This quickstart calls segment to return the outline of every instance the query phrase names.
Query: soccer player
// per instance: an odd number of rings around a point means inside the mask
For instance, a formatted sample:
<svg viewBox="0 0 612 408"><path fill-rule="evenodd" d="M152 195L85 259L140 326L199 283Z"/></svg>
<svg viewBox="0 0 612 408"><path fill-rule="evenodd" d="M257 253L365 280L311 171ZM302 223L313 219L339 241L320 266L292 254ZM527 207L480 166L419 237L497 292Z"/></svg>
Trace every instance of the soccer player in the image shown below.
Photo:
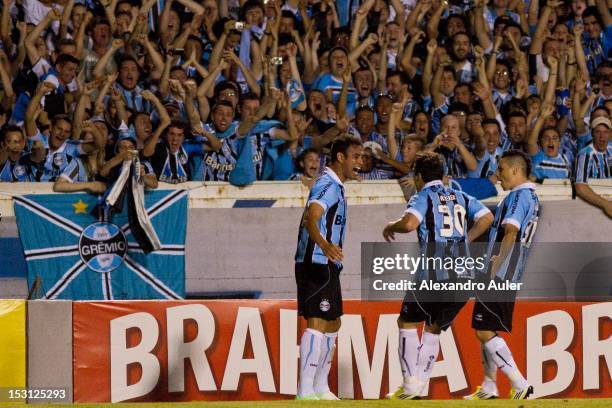
<svg viewBox="0 0 612 408"><path fill-rule="evenodd" d="M361 164L362 156L362 147L359 139L343 138L335 141L331 150L331 164L317 180L310 193L301 222L295 261L295 272L298 296L298 314L307 319L307 327L301 339L300 350L299 388L296 400L339 400L329 389L327 380L333 356L342 313L342 299L339 276L342 266L343 255L342 248L346 230L346 202L343 184L345 180L355 180Z"/></svg>
<svg viewBox="0 0 612 408"><path fill-rule="evenodd" d="M519 282L523 274L531 241L536 230L540 208L538 198L535 192L535 185L528 181L532 166L529 159L522 151L512 150L504 153L499 161L497 173L503 189L511 191L498 206L493 224L489 233L489 241L487 255L490 278L500 281ZM481 353L484 370L484 380L474 393L463 398L475 400L497 398L496 373L498 368L508 377L512 385L509 399L526 399L533 394L533 387L529 385L517 367L511 352L503 338L498 335L498 331L511 332L514 301L499 302L499 293L480 293L476 294L476 303L473 311L472 325L481 344ZM499 252L493 256L493 250L498 248ZM490 297L496 297L495 301L491 301Z"/></svg>
<svg viewBox="0 0 612 408"><path fill-rule="evenodd" d="M429 254L441 248L445 250L456 248L466 241L471 242L486 231L493 221L493 215L481 202L463 192L444 186L442 179L444 175L444 164L441 156L433 152L419 152L416 157L414 168L414 182L418 193L411 198L404 216L398 220L390 222L383 231L383 236L388 242L395 239L395 233L408 233L416 230L421 247ZM451 302L441 301L437 302L423 301L416 292L408 291L404 300L398 321L399 331L399 357L403 375L403 384L393 393L386 395L390 399L416 399L429 379L440 349L439 336L442 331L448 328L467 300ZM445 269L424 271L425 279L448 280L461 275ZM421 343L419 343L417 328L421 322L425 322ZM466 218L475 221L471 229L467 230Z"/></svg>

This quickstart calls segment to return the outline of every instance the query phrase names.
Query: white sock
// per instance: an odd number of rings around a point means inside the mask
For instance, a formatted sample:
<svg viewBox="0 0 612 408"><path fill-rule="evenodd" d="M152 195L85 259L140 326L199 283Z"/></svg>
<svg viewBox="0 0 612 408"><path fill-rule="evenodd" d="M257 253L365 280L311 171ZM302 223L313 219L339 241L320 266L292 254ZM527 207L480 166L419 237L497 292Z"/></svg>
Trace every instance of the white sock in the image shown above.
<svg viewBox="0 0 612 408"><path fill-rule="evenodd" d="M481 344L481 356L484 372L484 379L482 385L482 390L487 393L498 394L496 382L497 365L495 363L492 355L489 354L483 344Z"/></svg>
<svg viewBox="0 0 612 408"><path fill-rule="evenodd" d="M319 362L314 379L314 390L316 394L329 392L328 378L336 346L335 344L338 333L334 333L325 333L325 337L322 341L320 357Z"/></svg>
<svg viewBox="0 0 612 408"><path fill-rule="evenodd" d="M300 374L298 391L298 395L302 397L314 394L314 389L313 385L315 376L320 358L321 350L321 345L324 341L325 335L321 332L313 329L307 328L302 335L300 346Z"/></svg>
<svg viewBox="0 0 612 408"><path fill-rule="evenodd" d="M398 347L399 357L404 381L404 387L407 388L408 384L408 378L416 376L417 370L417 360L420 344L417 329L399 329L399 349Z"/></svg>
<svg viewBox="0 0 612 408"><path fill-rule="evenodd" d="M440 335L423 331L422 342L419 351L417 362L417 377L420 382L424 384L429 380L434 364L437 359L440 349L439 336Z"/></svg>
<svg viewBox="0 0 612 408"><path fill-rule="evenodd" d="M523 390L529 385L518 369L514 360L511 352L503 338L496 336L485 343L484 346L491 357L499 369L508 377L512 384L513 388L519 390Z"/></svg>

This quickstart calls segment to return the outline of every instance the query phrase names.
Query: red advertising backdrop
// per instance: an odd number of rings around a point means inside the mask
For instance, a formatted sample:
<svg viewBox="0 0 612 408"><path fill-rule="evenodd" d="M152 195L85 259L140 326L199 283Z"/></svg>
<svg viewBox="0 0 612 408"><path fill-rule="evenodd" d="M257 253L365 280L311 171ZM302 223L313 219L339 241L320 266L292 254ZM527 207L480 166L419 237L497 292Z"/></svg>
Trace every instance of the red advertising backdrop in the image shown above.
<svg viewBox="0 0 612 408"><path fill-rule="evenodd" d="M175 301L73 302L74 402L232 400L291 399L296 391L299 350L298 345L304 321L297 318L294 301ZM513 334L504 335L521 370L534 386L538 397L612 397L612 303L518 302L515 308ZM401 382L401 374L397 354L397 329L395 321L400 306L398 302L376 302L346 301L337 350L330 377L331 389L344 398L379 398ZM441 353L427 391L430 398L460 398L481 383L482 378L479 345L470 326L473 304L469 303L462 311L451 328L441 336ZM500 371L497 379L501 395L507 395L510 386Z"/></svg>

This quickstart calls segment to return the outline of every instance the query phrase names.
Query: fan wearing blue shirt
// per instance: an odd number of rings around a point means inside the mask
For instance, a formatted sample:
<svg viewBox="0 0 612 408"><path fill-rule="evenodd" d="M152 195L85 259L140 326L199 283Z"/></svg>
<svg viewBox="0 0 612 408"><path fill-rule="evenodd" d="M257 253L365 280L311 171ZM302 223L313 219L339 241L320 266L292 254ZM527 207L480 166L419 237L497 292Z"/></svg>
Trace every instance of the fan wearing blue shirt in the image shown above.
<svg viewBox="0 0 612 408"><path fill-rule="evenodd" d="M612 218L612 202L594 192L588 184L588 179L608 179L612 178L612 144L610 144L610 134L612 125L610 119L606 117L598 117L592 121L591 126L593 139L591 143L580 151L577 157L576 168L575 186L577 195L585 201L603 210L608 217Z"/></svg>
<svg viewBox="0 0 612 408"><path fill-rule="evenodd" d="M196 156L202 156L208 151L214 147L219 147L221 143L218 139L211 134L207 135L209 145L202 142L192 141L186 141L187 126L182 122L178 120L174 120L167 126L165 137L162 141L159 141L160 132L156 132L153 136L146 140L143 151L143 156L150 159L152 166L159 181L174 184L182 183L192 180L190 161Z"/></svg>
<svg viewBox="0 0 612 408"><path fill-rule="evenodd" d="M541 107L541 112L534 126L529 134L527 142L527 153L531 156L532 162L532 174L536 180L542 180L546 178L561 179L566 179L570 178L571 172L571 164L568 158L560 153L561 138L558 131L555 127L548 127L542 128L544 122L553 112L555 107L550 104L546 103Z"/></svg>
<svg viewBox="0 0 612 408"><path fill-rule="evenodd" d="M477 170L468 172L468 177L473 178L489 178L491 182L496 183L497 179L495 174L497 169L497 164L503 152L502 148L499 146L501 138L501 128L498 121L495 119L486 118L481 124L484 134L484 139L486 147L480 156L476 151L474 155L477 162Z"/></svg>
<svg viewBox="0 0 612 408"><path fill-rule="evenodd" d="M29 167L27 162L24 157L26 142L25 136L21 128L13 125L10 125L3 129L0 139L0 182L25 182L29 181Z"/></svg>
<svg viewBox="0 0 612 408"><path fill-rule="evenodd" d="M348 53L345 48L337 46L331 49L328 57L329 61L330 73L325 73L319 76L312 87L325 93L331 92L333 103L337 105L342 88L343 82L342 78L344 70L349 66L349 60ZM347 103L346 109L348 117L353 117L356 109L357 92L351 83L348 88Z"/></svg>
<svg viewBox="0 0 612 408"><path fill-rule="evenodd" d="M87 154L97 149L95 143L69 140L72 128L71 122L68 116L64 115L57 115L52 118L50 135L48 136L40 132L36 124L37 111L39 110L40 102L43 96L54 89L54 85L47 82L42 82L29 104L26 111L25 126L26 134L29 140L30 148L34 142L40 142L45 149L45 155L43 159L39 161L34 155L29 154L29 159L32 163L31 170L32 181L55 181L72 159L80 155Z"/></svg>

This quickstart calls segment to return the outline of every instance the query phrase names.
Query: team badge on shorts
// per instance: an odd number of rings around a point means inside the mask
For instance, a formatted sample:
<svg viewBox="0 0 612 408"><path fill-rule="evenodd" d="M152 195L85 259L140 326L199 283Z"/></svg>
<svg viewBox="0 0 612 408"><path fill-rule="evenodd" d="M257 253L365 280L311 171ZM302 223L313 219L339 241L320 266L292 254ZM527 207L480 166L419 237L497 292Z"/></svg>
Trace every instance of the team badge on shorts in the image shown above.
<svg viewBox="0 0 612 408"><path fill-rule="evenodd" d="M319 306L321 311L325 312L329 311L331 306L328 300L327 299L323 299L320 303L320 305Z"/></svg>

